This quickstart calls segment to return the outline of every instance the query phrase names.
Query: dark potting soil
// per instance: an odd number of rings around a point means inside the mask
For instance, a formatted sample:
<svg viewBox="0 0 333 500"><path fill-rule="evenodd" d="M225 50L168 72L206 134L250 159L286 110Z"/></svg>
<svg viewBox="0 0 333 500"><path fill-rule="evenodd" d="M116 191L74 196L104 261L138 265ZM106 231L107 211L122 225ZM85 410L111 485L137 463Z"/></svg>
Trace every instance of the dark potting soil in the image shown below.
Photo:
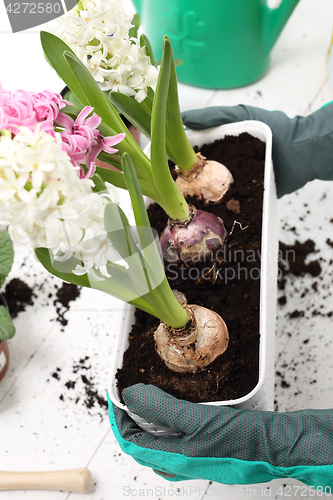
<svg viewBox="0 0 333 500"><path fill-rule="evenodd" d="M80 404L87 408L92 416L97 413L101 420L102 421L108 409L108 403L104 396L99 393L96 384L94 372L94 368L90 356L84 356L77 361L73 362L71 370L71 378L64 383L63 382L64 375L62 368L58 367L51 373L51 377L56 380L61 382L65 390L60 394L59 399L64 402L72 401L75 405ZM94 409L94 414L89 411Z"/></svg>
<svg viewBox="0 0 333 500"><path fill-rule="evenodd" d="M309 255L316 252L314 240L309 239L302 243L297 240L291 246L281 242L279 242L279 270L278 289L284 291L287 281L286 277L289 275L300 277L309 274L313 277L319 276L322 270L319 260L317 259L311 260L308 264L306 261ZM296 309L296 310L290 313L289 314L290 319L304 317L305 313ZM278 298L278 302L280 306L286 305L287 301L286 296L284 295ZM304 290L303 295L305 295L309 290Z"/></svg>
<svg viewBox="0 0 333 500"><path fill-rule="evenodd" d="M315 244L313 240L309 239L301 244L297 239L293 245L288 245L281 242L279 244L280 259L279 260L279 268L280 274L278 282L279 289L283 290L286 282L285 276L292 273L295 276L302 276L307 273L316 278L321 272L321 266L318 260L313 260L308 263L305 262L309 254L316 252L315 248Z"/></svg>
<svg viewBox="0 0 333 500"><path fill-rule="evenodd" d="M6 285L5 290L3 294L8 305L9 310L12 318L15 318L20 312L24 311L27 305L33 305L33 301L34 293L32 288L23 281L18 278L14 278Z"/></svg>
<svg viewBox="0 0 333 500"><path fill-rule="evenodd" d="M280 275L278 281L278 288L283 291L285 288L287 281L286 276L291 275L298 277L302 277L308 274L313 277L318 277L323 270L318 258L310 261L311 262L305 263L309 255L317 252L314 241L309 239L302 243L297 240L291 245L287 245L281 242L280 241L279 248L280 253L279 268ZM293 319L305 316L306 311L301 311L297 309L289 313L289 318ZM312 316L319 316L333 317L333 311L323 313L314 309L312 312ZM285 294L277 299L280 306L285 306L287 302ZM314 282L311 286L316 294L318 290L318 283ZM303 297L311 291L306 287L300 296ZM307 310L314 307L314 303L307 306ZM330 245L330 240L327 240L326 243Z"/></svg>
<svg viewBox="0 0 333 500"><path fill-rule="evenodd" d="M63 315L69 310L70 306L70 302L77 299L80 295L81 287L74 284L64 282L61 288L57 291L56 296L57 297L54 301L54 305L56 306L57 317L57 321L61 323L64 327L68 324L68 320Z"/></svg>
<svg viewBox="0 0 333 500"><path fill-rule="evenodd" d="M193 374L182 374L171 371L157 355L154 346L153 332L159 321L140 310L136 310L136 322L130 334L130 345L124 356L123 367L117 372L117 381L120 392L126 387L140 382L157 386L176 397L194 402L213 401L235 399L243 396L252 390L258 383L259 351L260 259L265 143L245 133L237 137L230 136L201 148L201 153L205 156L225 164L233 174L234 182L219 204L214 204L191 198L186 199L198 209L210 211L222 218L229 234L224 249L223 255L219 255L219 268L197 284L198 275L202 276L202 269L196 268L188 269L183 263L179 268L174 264L166 265L166 271L171 287L184 293L189 304L201 305L217 312L227 324L230 339L228 349L204 370ZM152 227L160 234L167 222L167 217L160 207L155 204L148 209ZM208 261L204 266L209 269L211 265Z"/></svg>
<svg viewBox="0 0 333 500"><path fill-rule="evenodd" d="M14 278L8 282L3 293L5 299L12 317L15 318L20 312L25 311L26 307L33 305L33 299L36 298L37 284L32 288L24 281L18 278ZM63 315L69 310L71 301L76 300L79 296L82 288L73 284L69 284L64 282L61 287L56 291L56 298L53 303L56 307L57 319L63 326L67 325L68 321Z"/></svg>

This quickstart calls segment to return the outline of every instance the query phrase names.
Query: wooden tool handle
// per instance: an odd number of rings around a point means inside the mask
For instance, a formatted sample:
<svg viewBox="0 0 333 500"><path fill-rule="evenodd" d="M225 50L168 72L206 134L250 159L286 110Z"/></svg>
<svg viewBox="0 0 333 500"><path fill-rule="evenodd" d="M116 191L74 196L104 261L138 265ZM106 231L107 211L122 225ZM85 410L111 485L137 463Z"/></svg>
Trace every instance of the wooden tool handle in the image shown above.
<svg viewBox="0 0 333 500"><path fill-rule="evenodd" d="M75 469L63 470L56 471L34 472L14 472L0 471L0 491L7 490L56 490L76 492L85 493L89 491L92 485L92 477L90 471L86 468L79 468Z"/></svg>

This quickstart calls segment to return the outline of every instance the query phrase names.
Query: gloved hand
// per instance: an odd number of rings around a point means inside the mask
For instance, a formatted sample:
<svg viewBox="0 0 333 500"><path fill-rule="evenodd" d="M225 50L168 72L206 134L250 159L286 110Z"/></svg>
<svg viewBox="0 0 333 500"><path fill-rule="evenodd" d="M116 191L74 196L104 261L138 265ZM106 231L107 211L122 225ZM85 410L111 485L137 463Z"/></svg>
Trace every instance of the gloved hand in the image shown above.
<svg viewBox="0 0 333 500"><path fill-rule="evenodd" d="M290 477L297 479L310 486L333 489L333 410L307 410L284 413L249 410L241 410L229 407L195 404L178 399L151 385L137 384L124 390L122 395L129 410L150 422L176 430L181 435L163 438L156 437L149 433L141 430L126 413L109 402L110 420L113 431L123 451L129 454L141 464L148 466L170 480L206 479L225 484L252 484L270 481L274 479Z"/></svg>
<svg viewBox="0 0 333 500"><path fill-rule="evenodd" d="M264 122L271 128L273 136L272 154L278 197L292 192L300 188L313 179L333 180L333 102L305 117L299 116L291 119L281 111L269 111L255 107L242 105L227 107L210 107L205 109L183 112L183 121L185 126L191 129L200 130L224 124L247 120L258 120Z"/></svg>

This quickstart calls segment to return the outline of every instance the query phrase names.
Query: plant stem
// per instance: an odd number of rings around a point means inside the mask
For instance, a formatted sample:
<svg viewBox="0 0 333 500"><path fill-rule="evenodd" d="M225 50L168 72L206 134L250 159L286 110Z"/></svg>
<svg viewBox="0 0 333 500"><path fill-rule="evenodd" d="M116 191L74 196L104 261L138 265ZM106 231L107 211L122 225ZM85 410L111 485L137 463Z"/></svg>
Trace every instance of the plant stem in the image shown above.
<svg viewBox="0 0 333 500"><path fill-rule="evenodd" d="M150 161L140 148L122 121L121 120L122 125L121 132L125 132L126 136L125 136L124 140L117 144L117 148L119 151L120 156L125 152L129 153L131 157L135 163L137 173L139 178L148 182L152 182L153 178L152 176L151 165ZM101 133L104 137L109 136L115 135L119 132L115 132L112 128L102 121L99 127L98 127Z"/></svg>
<svg viewBox="0 0 333 500"><path fill-rule="evenodd" d="M193 167L196 161L197 157L189 141L184 128L179 105L176 68L171 43L169 39L165 36L165 45L169 47L172 55L170 69L170 77L167 101L166 109L168 129L168 136L169 142L172 148L172 159L181 170L189 171Z"/></svg>
<svg viewBox="0 0 333 500"><path fill-rule="evenodd" d="M191 320L191 316L186 311L179 302L173 293L166 277L156 289L159 293L161 298L161 308L155 305L155 309L162 315L160 317L164 323L173 328L182 328ZM166 317L168 313L169 318Z"/></svg>
<svg viewBox="0 0 333 500"><path fill-rule="evenodd" d="M96 173L100 175L100 176L104 182L108 182L114 185L115 187L123 189L127 189L123 173L119 172L109 169L103 167L97 166L96 169ZM165 210L166 209L161 198L153 184L143 180L139 179L139 181L143 195L153 200ZM114 164L110 162L111 166ZM116 167L120 167L117 164Z"/></svg>
<svg viewBox="0 0 333 500"><path fill-rule="evenodd" d="M181 328L192 318L183 308L174 295L167 280L161 259L155 243L146 208L144 202L140 186L132 160L128 154L124 154L122 158L123 168L125 180L130 195L141 247L144 258L145 264L144 272L149 289L149 293L145 295L146 300L151 304L156 311L160 319L168 325L174 328Z"/></svg>
<svg viewBox="0 0 333 500"><path fill-rule="evenodd" d="M156 287L155 289L144 295L141 298L144 302L149 303L155 313L151 313L169 327L178 329L183 327L191 320L191 316L186 311L178 301L172 291L166 277L165 277L161 284ZM140 308L140 305L136 306Z"/></svg>
<svg viewBox="0 0 333 500"><path fill-rule="evenodd" d="M184 220L189 217L189 207L171 175L166 154L166 136L165 131L166 109L166 104L169 84L172 53L170 51L170 45L163 45L163 56L153 104L151 128L151 164L154 183L166 207L167 214L173 219Z"/></svg>

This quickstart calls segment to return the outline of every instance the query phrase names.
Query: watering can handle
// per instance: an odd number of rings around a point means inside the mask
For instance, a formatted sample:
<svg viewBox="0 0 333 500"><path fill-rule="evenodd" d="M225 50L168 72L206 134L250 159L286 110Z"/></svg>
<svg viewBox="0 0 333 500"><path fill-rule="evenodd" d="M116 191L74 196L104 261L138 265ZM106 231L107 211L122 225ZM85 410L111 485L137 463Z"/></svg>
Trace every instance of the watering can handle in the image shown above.
<svg viewBox="0 0 333 500"><path fill-rule="evenodd" d="M67 491L83 493L87 493L90 489L92 485L92 477L90 471L86 468L78 468L76 469L62 470L56 471L34 472L16 472L0 471L0 491L9 490L44 490Z"/></svg>
<svg viewBox="0 0 333 500"><path fill-rule="evenodd" d="M269 54L284 27L293 11L300 0L282 0L280 4L276 8L272 8L267 5L264 6L264 11L262 29L262 44L264 53Z"/></svg>

